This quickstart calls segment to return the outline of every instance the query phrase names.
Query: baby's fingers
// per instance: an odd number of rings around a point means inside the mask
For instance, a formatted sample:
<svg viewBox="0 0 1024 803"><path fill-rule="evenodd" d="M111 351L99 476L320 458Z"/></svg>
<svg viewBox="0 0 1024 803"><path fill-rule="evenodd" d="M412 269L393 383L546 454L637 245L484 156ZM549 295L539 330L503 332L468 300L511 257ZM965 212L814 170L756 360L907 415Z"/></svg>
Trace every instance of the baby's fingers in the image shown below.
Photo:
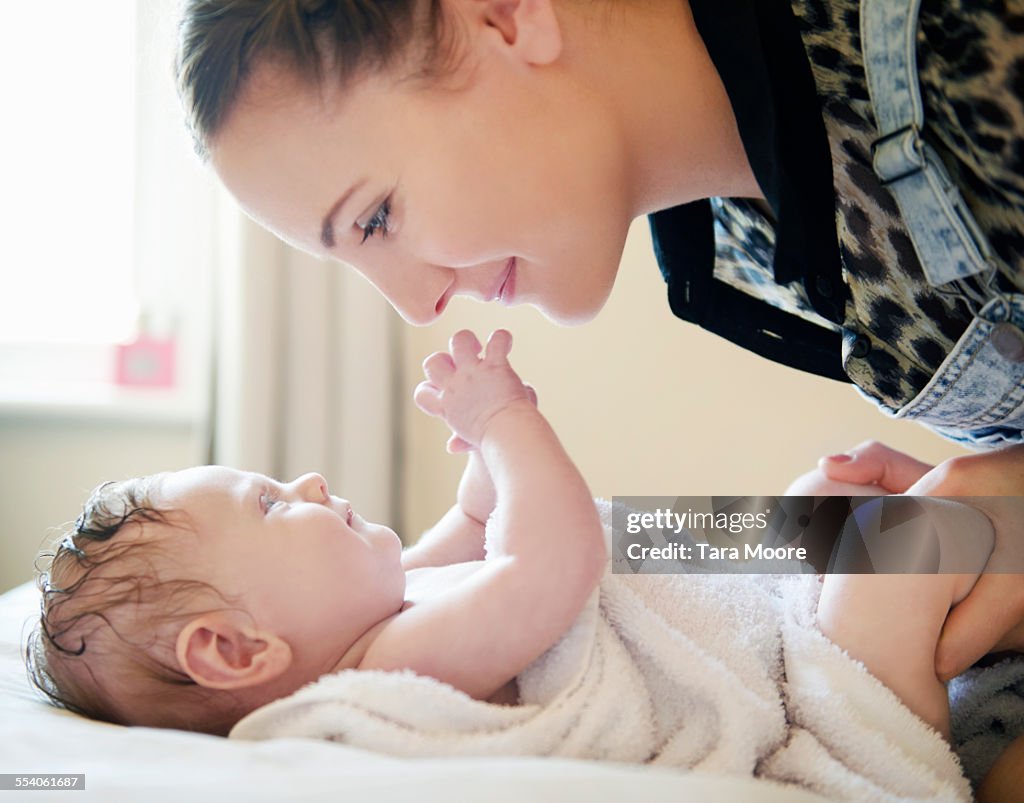
<svg viewBox="0 0 1024 803"><path fill-rule="evenodd" d="M482 348L480 343L475 334L468 330L460 330L450 339L450 351L456 367L461 367L465 365L471 365L475 363Z"/></svg>
<svg viewBox="0 0 1024 803"><path fill-rule="evenodd" d="M427 381L435 386L442 387L448 382L455 371L455 364L449 354L445 352L435 352L426 358L422 365Z"/></svg>
<svg viewBox="0 0 1024 803"><path fill-rule="evenodd" d="M488 339L484 358L487 360L503 360L507 358L512 346L512 335L506 330L500 329L493 331Z"/></svg>
<svg viewBox="0 0 1024 803"><path fill-rule="evenodd" d="M429 415L436 417L442 417L441 391L434 385L429 382L425 381L420 383L415 389L413 394L414 402L422 411Z"/></svg>

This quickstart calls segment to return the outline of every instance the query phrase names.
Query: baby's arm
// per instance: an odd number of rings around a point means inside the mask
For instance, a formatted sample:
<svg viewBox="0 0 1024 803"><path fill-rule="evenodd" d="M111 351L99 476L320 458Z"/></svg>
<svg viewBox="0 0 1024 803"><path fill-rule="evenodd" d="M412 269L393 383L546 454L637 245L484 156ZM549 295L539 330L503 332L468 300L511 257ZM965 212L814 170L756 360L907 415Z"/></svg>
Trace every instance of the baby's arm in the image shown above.
<svg viewBox="0 0 1024 803"><path fill-rule="evenodd" d="M423 534L417 543L403 552L402 564L406 571L417 568L448 565L456 563L483 560L485 556L485 525L495 505L496 496L493 484L479 451L471 450L458 488L456 504L452 506L439 522Z"/></svg>
<svg viewBox="0 0 1024 803"><path fill-rule="evenodd" d="M417 543L403 552L402 564L406 571L418 568L482 560L485 556L484 541L486 521L494 507L494 495L493 486L480 454L475 450L470 453L459 487L456 502L436 525L422 535Z"/></svg>
<svg viewBox="0 0 1024 803"><path fill-rule="evenodd" d="M429 381L418 389L417 404L443 418L458 436L479 450L495 483L498 503L491 520L493 548L485 566L444 595L423 602L395 617L380 633L367 652L359 668L408 669L445 681L479 699L487 699L557 641L573 622L604 572L607 556L602 529L589 489L506 359L511 340L505 331L493 334L483 360L477 356L481 347L472 333L460 332L452 340L451 355L435 354L424 364Z"/></svg>
<svg viewBox="0 0 1024 803"><path fill-rule="evenodd" d="M482 560L485 556L484 546L485 522L466 512L463 506L455 503L437 523L423 534L416 544L403 551L402 558L402 566L407 571L418 568L444 566L459 563Z"/></svg>
<svg viewBox="0 0 1024 803"><path fill-rule="evenodd" d="M494 483L480 452L454 433L447 444L450 452L468 451L468 459L457 490L456 503L437 524L421 536L418 542L403 553L403 566L406 570L485 559L485 525L495 507L497 498ZM537 396L532 386L524 385L531 403L537 405Z"/></svg>

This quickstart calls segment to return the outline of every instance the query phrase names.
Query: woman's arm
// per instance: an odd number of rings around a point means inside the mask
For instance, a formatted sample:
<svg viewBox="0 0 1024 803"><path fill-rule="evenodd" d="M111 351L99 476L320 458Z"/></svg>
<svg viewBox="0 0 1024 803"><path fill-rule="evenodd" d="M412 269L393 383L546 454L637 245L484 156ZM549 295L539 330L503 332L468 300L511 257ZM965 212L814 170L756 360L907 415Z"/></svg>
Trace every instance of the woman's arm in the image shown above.
<svg viewBox="0 0 1024 803"><path fill-rule="evenodd" d="M1021 780L1024 776L1024 736L1017 738L999 757L977 790L977 803L1012 803L1020 800Z"/></svg>

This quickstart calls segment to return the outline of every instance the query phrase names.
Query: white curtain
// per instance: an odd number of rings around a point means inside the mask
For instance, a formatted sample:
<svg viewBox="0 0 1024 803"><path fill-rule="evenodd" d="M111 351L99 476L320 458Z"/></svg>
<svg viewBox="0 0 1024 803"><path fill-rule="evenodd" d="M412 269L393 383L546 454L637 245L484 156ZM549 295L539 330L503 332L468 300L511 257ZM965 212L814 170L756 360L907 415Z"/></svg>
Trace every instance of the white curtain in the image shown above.
<svg viewBox="0 0 1024 803"><path fill-rule="evenodd" d="M363 516L383 522L397 522L400 473L395 468L401 445L400 418L395 402L399 371L400 318L366 281L345 265L317 260L289 247L239 213L226 198L217 215L222 219L214 309L216 315L210 461L289 480L310 470L324 474L334 494L350 499Z"/></svg>

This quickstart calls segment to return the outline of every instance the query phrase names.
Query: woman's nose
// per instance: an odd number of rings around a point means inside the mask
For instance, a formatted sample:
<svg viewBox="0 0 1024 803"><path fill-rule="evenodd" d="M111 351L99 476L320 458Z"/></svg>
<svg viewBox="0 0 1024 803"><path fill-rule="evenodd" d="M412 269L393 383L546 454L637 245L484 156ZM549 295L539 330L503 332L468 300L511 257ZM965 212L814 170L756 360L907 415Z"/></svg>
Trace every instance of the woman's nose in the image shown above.
<svg viewBox="0 0 1024 803"><path fill-rule="evenodd" d="M449 299L454 280L454 270L413 260L396 259L384 265L358 269L377 289L406 321L412 325L423 326L430 324L438 319Z"/></svg>
<svg viewBox="0 0 1024 803"><path fill-rule="evenodd" d="M297 494L303 501L319 503L326 502L329 498L329 493L327 483L323 476L317 473L308 473L298 478L292 483L295 488Z"/></svg>

